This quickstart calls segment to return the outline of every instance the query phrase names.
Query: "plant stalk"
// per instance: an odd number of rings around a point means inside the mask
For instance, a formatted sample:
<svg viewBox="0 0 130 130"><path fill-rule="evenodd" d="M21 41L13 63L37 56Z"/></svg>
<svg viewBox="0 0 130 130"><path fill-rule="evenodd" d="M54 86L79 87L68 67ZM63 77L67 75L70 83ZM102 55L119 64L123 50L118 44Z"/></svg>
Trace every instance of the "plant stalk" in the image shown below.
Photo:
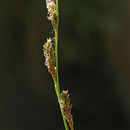
<svg viewBox="0 0 130 130"><path fill-rule="evenodd" d="M65 130L69 130L69 128L66 120L65 117L63 109L61 108L60 101L60 89L59 82L58 67L58 35L59 21L59 11L58 0L56 0L56 20L55 35L55 50L56 64L56 78L54 79L55 89L59 104L62 116L64 125L65 126Z"/></svg>

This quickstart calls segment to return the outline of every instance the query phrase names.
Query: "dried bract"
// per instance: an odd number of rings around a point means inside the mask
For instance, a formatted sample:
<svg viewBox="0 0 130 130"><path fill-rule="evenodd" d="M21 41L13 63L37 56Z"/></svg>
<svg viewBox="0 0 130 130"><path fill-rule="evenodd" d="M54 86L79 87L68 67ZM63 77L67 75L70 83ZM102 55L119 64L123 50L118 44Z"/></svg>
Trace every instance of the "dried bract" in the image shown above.
<svg viewBox="0 0 130 130"><path fill-rule="evenodd" d="M55 55L53 45L51 38L47 39L47 42L43 45L44 49L43 48L45 59L45 65L47 66L48 70L51 74L53 78L56 78L56 74L55 63Z"/></svg>

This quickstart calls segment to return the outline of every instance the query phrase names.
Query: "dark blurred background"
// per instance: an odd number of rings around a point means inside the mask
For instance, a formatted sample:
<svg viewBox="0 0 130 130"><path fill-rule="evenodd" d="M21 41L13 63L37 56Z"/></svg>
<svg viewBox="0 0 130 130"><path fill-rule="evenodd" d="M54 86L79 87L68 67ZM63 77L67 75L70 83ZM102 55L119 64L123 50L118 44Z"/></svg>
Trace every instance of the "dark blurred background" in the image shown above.
<svg viewBox="0 0 130 130"><path fill-rule="evenodd" d="M71 101L73 105L73 113L75 125L75 130L130 130L130 0L60 0L60 18L59 51L59 71L61 88L69 91L71 97ZM44 63L44 55L42 50L42 46L46 41L46 39L53 35L51 23L47 19L47 12L45 2L45 0L1 0L0 3L0 130L64 130L64 128L58 104L51 77Z"/></svg>

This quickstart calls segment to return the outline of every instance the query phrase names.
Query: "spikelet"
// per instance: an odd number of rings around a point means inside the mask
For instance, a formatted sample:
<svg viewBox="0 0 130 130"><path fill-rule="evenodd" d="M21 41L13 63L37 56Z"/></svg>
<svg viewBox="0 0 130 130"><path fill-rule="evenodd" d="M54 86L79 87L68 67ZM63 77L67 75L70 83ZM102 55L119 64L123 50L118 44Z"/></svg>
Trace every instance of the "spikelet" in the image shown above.
<svg viewBox="0 0 130 130"><path fill-rule="evenodd" d="M53 23L51 24L55 26L56 24L56 5L54 0L46 0L46 5L48 12L48 20L49 20Z"/></svg>
<svg viewBox="0 0 130 130"><path fill-rule="evenodd" d="M47 42L42 46L45 48L43 48L45 59L45 65L47 66L48 70L54 79L55 77L56 79L56 75L55 62L55 55L53 47L53 44L51 38L49 38L48 40L47 38Z"/></svg>
<svg viewBox="0 0 130 130"><path fill-rule="evenodd" d="M64 91L64 89L61 94L60 104L62 109L63 109L65 117L68 123L70 128L72 129L70 130L74 130L74 126L73 123L74 125L73 121L73 117L71 113L72 107L72 103L71 105L68 91Z"/></svg>

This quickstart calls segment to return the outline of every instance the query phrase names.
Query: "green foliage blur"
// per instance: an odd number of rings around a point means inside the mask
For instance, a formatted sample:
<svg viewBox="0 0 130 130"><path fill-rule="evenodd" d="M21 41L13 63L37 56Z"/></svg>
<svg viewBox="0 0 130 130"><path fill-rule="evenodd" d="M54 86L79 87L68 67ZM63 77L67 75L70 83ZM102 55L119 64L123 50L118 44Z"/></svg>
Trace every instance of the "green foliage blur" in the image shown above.
<svg viewBox="0 0 130 130"><path fill-rule="evenodd" d="M73 113L75 125L75 130L130 130L130 0L59 0L60 10L59 46L59 70L61 90L69 90L70 95L73 106ZM51 24L47 19L47 12L45 2L45 0L1 0L0 3L0 130L64 130L64 128L54 88L53 81L44 64L43 44L46 42L46 39L54 35Z"/></svg>

